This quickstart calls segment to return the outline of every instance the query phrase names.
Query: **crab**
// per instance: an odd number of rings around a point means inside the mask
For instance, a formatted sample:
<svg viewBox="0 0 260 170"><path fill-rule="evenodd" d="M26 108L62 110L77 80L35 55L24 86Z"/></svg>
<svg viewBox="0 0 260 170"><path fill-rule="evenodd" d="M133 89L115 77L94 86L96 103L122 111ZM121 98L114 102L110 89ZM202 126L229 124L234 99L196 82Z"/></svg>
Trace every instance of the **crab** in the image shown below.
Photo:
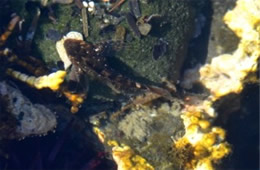
<svg viewBox="0 0 260 170"><path fill-rule="evenodd" d="M110 118L114 119L124 111L136 105L140 104L144 104L156 99L160 97L165 97L171 100L170 88L163 88L157 86L147 85L137 82L121 74L111 67L107 62L107 58L103 56L104 47L104 43L94 44L84 41L81 33L75 32L70 32L56 43L57 50L59 54L61 59L64 62L64 66L68 71L71 66L71 71L79 77L82 75L88 75L94 78L99 80L103 83L107 85L113 91L117 94L123 95L129 97L130 95L130 100L128 100L126 105L122 106L120 110L114 113ZM169 87L169 81L167 86Z"/></svg>
<svg viewBox="0 0 260 170"><path fill-rule="evenodd" d="M65 70L61 70L46 76L48 72L43 63L34 58L30 58L26 57L26 61L21 59L9 49L1 50L0 52L0 56L8 58L8 63L19 65L25 68L32 76L27 75L10 68L6 68L6 74L26 83L38 89L49 87L54 91L58 91L67 97L67 98L71 103L71 112L76 114L87 96L88 86L84 75L89 75L102 82L112 89L117 94L121 94L130 98L127 105L123 106L115 115L135 105L142 104L149 102L160 97L169 97L172 95L168 91L161 87L146 85L132 80L116 71L116 70L109 66L106 58L103 54L106 44L103 43L95 44L90 43L83 40L83 36L79 33L71 32L61 40L60 47L59 46L57 41L57 50L64 64ZM5 42L18 22L18 17L16 17L11 20L8 33L3 33L1 40L2 44L5 44ZM71 91L70 86L71 84L77 87L82 87L81 90ZM36 67L29 63L40 63ZM68 74L66 82L64 82L67 72ZM70 72L67 70L71 66ZM62 52L59 51L62 46ZM66 54L63 57L61 53Z"/></svg>

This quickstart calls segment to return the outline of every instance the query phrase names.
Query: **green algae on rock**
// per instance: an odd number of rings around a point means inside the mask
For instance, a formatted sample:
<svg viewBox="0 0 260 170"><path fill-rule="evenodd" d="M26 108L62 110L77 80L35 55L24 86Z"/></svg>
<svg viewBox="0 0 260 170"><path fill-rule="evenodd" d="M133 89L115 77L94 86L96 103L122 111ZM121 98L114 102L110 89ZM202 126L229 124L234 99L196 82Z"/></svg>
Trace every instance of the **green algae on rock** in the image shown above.
<svg viewBox="0 0 260 170"><path fill-rule="evenodd" d="M58 5L55 9L55 13L57 16L57 23L53 23L48 19L43 17L40 21L36 36L35 37L35 43L34 45L36 49L35 52L39 54L39 56L43 58L45 62L51 64L53 67L56 63L56 62L60 60L55 46L56 42L47 38L48 31L52 29L53 30L55 30L61 34L65 34L70 30L79 31L83 28L82 27L80 20L80 16L74 14L74 6L72 5Z"/></svg>
<svg viewBox="0 0 260 170"><path fill-rule="evenodd" d="M141 10L143 16L149 16L153 14L157 14L162 17L156 17L153 19L151 21L152 28L150 33L146 36L142 37L141 39L133 38L132 41L126 43L126 47L122 50L116 53L116 57L124 63L139 76L144 77L152 81L156 82L160 82L162 77L167 77L172 80L177 81L179 77L179 71L182 65L183 59L184 61L187 46L192 30L193 25L192 21L194 13L190 3L184 1L157 1L152 2L148 4L141 4ZM166 54L155 61L152 57L153 46L154 46L159 38L163 39L169 43L168 49ZM123 23L128 30L130 30L129 26L125 23ZM125 8L126 4L121 8Z"/></svg>

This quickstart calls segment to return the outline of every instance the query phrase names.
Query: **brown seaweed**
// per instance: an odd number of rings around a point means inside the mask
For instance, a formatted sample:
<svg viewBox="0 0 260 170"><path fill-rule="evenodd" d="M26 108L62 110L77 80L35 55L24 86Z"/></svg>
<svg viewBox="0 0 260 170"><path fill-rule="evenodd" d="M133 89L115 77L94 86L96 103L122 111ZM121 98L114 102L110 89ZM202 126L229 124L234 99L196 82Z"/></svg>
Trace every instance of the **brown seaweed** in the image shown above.
<svg viewBox="0 0 260 170"><path fill-rule="evenodd" d="M125 16L128 23L131 28L136 36L139 38L141 38L141 34L136 24L136 22L134 17L129 11Z"/></svg>
<svg viewBox="0 0 260 170"><path fill-rule="evenodd" d="M136 17L134 18L140 18L141 16L141 12L139 4L139 0L130 0L129 2L129 6L131 14L134 16Z"/></svg>

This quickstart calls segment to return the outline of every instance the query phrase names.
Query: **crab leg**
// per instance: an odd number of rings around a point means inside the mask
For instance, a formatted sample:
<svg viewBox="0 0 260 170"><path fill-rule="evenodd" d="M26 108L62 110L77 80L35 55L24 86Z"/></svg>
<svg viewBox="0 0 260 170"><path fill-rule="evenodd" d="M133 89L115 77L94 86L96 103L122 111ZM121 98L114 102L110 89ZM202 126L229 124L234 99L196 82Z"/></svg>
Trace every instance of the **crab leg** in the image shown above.
<svg viewBox="0 0 260 170"><path fill-rule="evenodd" d="M20 17L16 15L16 16L13 17L11 21L10 21L6 31L0 36L0 46L4 45L6 41L12 32L18 22L19 22L20 18Z"/></svg>

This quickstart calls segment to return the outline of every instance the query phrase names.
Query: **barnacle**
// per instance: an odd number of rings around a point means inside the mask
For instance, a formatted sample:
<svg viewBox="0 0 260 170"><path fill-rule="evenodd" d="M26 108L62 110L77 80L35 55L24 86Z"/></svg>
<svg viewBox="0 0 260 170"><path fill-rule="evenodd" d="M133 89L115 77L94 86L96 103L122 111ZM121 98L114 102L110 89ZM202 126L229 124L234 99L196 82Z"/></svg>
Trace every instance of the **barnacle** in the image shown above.
<svg viewBox="0 0 260 170"><path fill-rule="evenodd" d="M83 40L83 38L82 34L81 34L77 32L71 31L73 32L70 32L60 40L56 42L56 49L58 53L60 58L64 64L65 71L71 64L71 62L67 53L64 47L64 42L65 40L70 38L71 39L79 40Z"/></svg>

